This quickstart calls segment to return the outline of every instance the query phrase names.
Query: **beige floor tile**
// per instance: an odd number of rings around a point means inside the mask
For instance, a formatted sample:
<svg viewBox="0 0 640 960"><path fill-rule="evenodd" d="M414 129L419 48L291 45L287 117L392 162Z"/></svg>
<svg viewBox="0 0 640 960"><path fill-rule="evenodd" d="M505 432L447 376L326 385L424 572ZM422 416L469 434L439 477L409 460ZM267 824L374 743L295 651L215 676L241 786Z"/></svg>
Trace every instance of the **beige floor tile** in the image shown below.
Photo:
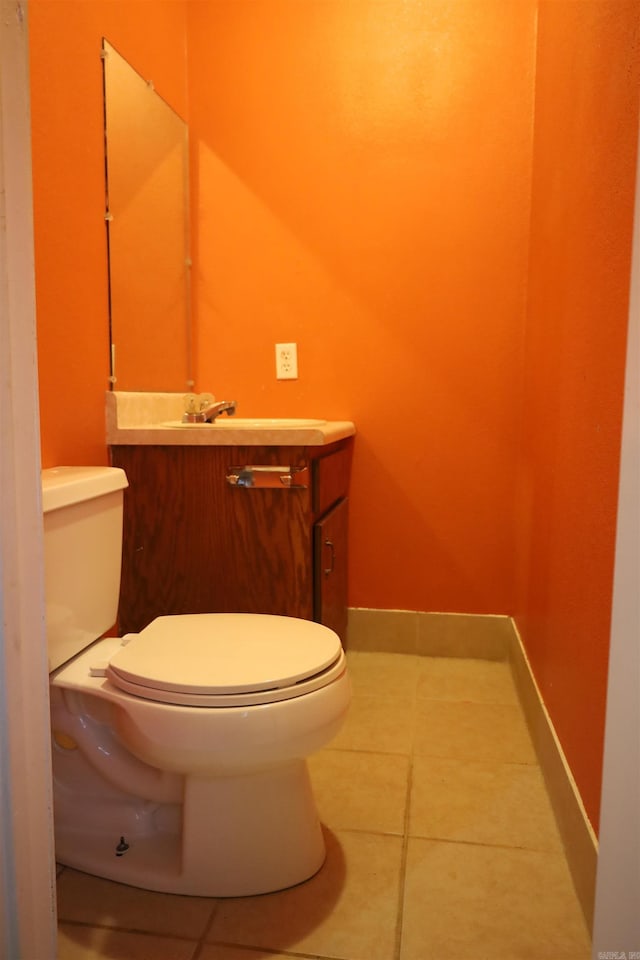
<svg viewBox="0 0 640 960"><path fill-rule="evenodd" d="M396 837L346 832L336 835L326 831L328 859L319 873L309 881L289 890L257 897L221 901L207 936L209 942L227 943L351 960L391 960L394 955L402 846L402 840Z"/></svg>
<svg viewBox="0 0 640 960"><path fill-rule="evenodd" d="M61 923L58 928L58 949L57 960L192 960L197 947L197 942L176 939L172 937L157 936Z"/></svg>
<svg viewBox="0 0 640 960"><path fill-rule="evenodd" d="M589 939L564 858L548 853L413 839L409 841L405 893L401 960L531 960L588 960L590 953Z"/></svg>
<svg viewBox="0 0 640 960"><path fill-rule="evenodd" d="M415 707L413 703L398 697L361 696L356 694L352 699L345 724L338 735L331 743L331 749L338 749L409 755L412 751Z"/></svg>
<svg viewBox="0 0 640 960"><path fill-rule="evenodd" d="M420 662L418 675L417 694L419 698L512 704L518 704L517 692L513 680L510 666L507 662L430 657L424 657Z"/></svg>
<svg viewBox="0 0 640 960"><path fill-rule="evenodd" d="M197 938L202 935L217 901L202 898L181 896L147 891L92 876L67 868L58 880L58 915L61 921L72 921L178 937Z"/></svg>
<svg viewBox="0 0 640 960"><path fill-rule="evenodd" d="M409 830L411 836L474 842L561 852L561 841L539 767L534 765L416 757L413 764Z"/></svg>
<svg viewBox="0 0 640 960"><path fill-rule="evenodd" d="M309 760L320 816L327 827L328 860L317 876L293 889L263 896L218 901L148 892L89 876L66 867L59 877L59 960L207 960L317 960L398 960L396 950L400 876L410 768L413 763L401 960L589 960L589 942L525 722L505 663L348 651L354 695L346 725L331 746ZM210 942L197 947L203 935Z"/></svg>
<svg viewBox="0 0 640 960"><path fill-rule="evenodd" d="M332 830L352 829L400 835L404 834L408 787L409 757L387 754L364 753L328 749L310 757L309 766L316 800L321 821Z"/></svg>
<svg viewBox="0 0 640 960"><path fill-rule="evenodd" d="M536 763L536 755L520 708L516 705L452 701L418 700L416 711L416 727L414 753L418 754L460 759L493 760L518 763Z"/></svg>
<svg viewBox="0 0 640 960"><path fill-rule="evenodd" d="M362 693L370 696L414 698L423 658L406 654L393 653L349 651L347 655L349 671L354 694Z"/></svg>

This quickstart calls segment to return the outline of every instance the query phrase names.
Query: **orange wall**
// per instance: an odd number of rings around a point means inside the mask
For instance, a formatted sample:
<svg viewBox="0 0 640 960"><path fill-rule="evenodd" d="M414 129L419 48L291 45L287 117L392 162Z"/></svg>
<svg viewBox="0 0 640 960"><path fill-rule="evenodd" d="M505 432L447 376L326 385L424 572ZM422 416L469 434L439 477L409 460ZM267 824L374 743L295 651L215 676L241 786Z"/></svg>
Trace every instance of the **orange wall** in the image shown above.
<svg viewBox="0 0 640 960"><path fill-rule="evenodd" d="M43 465L105 463L104 392L108 388L109 354L102 91L101 40L104 35L131 62L182 115L186 117L185 28L185 0L29 0L36 291Z"/></svg>
<svg viewBox="0 0 640 960"><path fill-rule="evenodd" d="M352 606L507 613L513 604L513 508L530 184L535 3L486 0L400 4L393 0L353 0L349 2L270 0L189 4L188 36L195 235L198 387L238 401L241 415L307 415L354 419L358 429L352 482L350 600ZM274 343L298 342L299 380L276 382Z"/></svg>
<svg viewBox="0 0 640 960"><path fill-rule="evenodd" d="M593 824L598 825L608 654L622 397L627 319L639 85L638 40L640 5L619 0L577 2L540 2L536 83L531 234L525 362L526 381L516 551L519 566L517 620L542 692Z"/></svg>
<svg viewBox="0 0 640 960"><path fill-rule="evenodd" d="M517 613L518 624L592 821L597 824L609 624L638 91L637 3L624 0L437 0L407 5L391 0L265 0L186 3L174 0L30 0L37 299L44 465L106 461L103 414L108 365L100 42L103 33L186 115L184 48L187 23L193 163L198 387L239 400L241 414L350 416L358 425L352 491L350 604L387 608ZM299 380L275 381L273 344L291 339L299 344Z"/></svg>

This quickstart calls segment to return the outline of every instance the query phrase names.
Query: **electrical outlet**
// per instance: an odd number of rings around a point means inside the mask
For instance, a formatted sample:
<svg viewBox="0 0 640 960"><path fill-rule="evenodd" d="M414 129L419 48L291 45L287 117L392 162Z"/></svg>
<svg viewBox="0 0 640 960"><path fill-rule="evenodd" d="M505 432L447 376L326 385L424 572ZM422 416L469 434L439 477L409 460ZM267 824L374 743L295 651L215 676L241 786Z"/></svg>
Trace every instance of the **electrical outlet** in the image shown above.
<svg viewBox="0 0 640 960"><path fill-rule="evenodd" d="M298 378L297 343L280 343L275 345L276 363L276 377L281 380Z"/></svg>

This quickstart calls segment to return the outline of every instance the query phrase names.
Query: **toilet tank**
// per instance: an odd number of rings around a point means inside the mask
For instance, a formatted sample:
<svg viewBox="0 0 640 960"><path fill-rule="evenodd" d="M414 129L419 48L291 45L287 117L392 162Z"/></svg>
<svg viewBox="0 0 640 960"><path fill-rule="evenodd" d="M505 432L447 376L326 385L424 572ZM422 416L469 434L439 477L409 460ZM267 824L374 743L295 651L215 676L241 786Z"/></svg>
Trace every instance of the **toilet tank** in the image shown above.
<svg viewBox="0 0 640 960"><path fill-rule="evenodd" d="M123 505L123 490L128 484L124 470L107 467L58 467L42 470L42 492L44 527L46 621L49 670L55 669L104 634L116 621L119 595L122 549Z"/></svg>

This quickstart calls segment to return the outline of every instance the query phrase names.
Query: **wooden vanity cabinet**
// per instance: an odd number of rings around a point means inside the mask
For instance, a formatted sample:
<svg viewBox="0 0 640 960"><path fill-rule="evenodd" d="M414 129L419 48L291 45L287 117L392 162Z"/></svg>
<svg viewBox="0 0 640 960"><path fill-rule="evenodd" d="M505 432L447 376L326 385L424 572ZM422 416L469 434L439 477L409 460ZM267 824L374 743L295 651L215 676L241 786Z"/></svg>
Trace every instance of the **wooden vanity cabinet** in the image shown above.
<svg viewBox="0 0 640 960"><path fill-rule="evenodd" d="M241 612L279 614L317 620L334 629L345 643L347 611L347 521L351 439L320 447L280 447L184 445L161 446L123 445L110 447L112 464L125 470L129 483L124 499L123 563L119 611L120 633L137 632L159 615L210 612ZM242 486L242 480L251 475L243 468L294 466L290 487L273 470L261 472L271 486ZM240 485L230 485L228 477L241 477Z"/></svg>

